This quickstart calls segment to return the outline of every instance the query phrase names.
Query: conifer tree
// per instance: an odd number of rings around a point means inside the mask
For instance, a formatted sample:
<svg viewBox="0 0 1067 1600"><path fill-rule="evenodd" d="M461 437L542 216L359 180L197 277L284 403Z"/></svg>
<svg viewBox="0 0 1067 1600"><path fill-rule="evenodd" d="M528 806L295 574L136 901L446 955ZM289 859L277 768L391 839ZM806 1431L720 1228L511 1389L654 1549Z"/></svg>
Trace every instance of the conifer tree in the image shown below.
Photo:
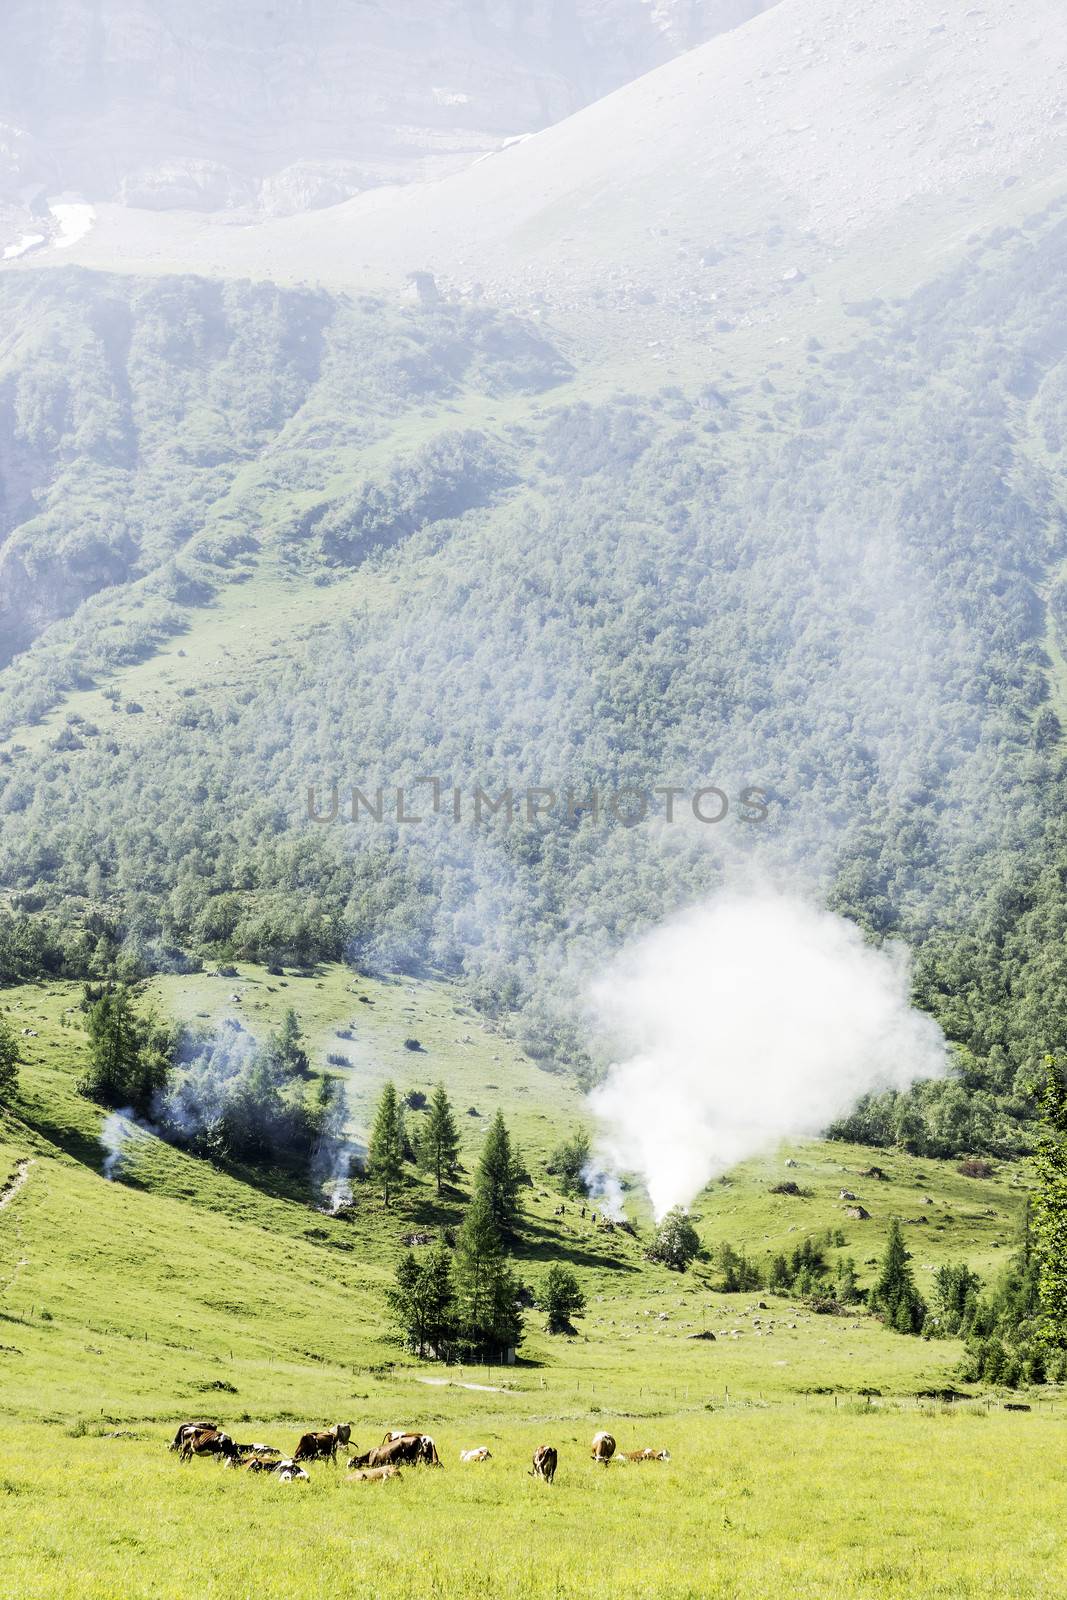
<svg viewBox="0 0 1067 1600"><path fill-rule="evenodd" d="M459 1333L466 1345L476 1354L487 1359L501 1358L508 1348L519 1344L522 1337L522 1317L517 1302L517 1286L507 1262L501 1237L487 1194L476 1191L457 1238L454 1269Z"/></svg>
<svg viewBox="0 0 1067 1600"><path fill-rule="evenodd" d="M450 1253L440 1245L420 1259L410 1250L398 1263L394 1284L385 1292L394 1319L408 1342L421 1358L431 1353L441 1360L448 1355L455 1331L455 1294Z"/></svg>
<svg viewBox="0 0 1067 1600"><path fill-rule="evenodd" d="M585 1296L575 1275L559 1263L553 1263L547 1271L541 1295L541 1302L547 1316L547 1330L550 1334L573 1333L572 1319L583 1314L586 1308Z"/></svg>
<svg viewBox="0 0 1067 1600"><path fill-rule="evenodd" d="M887 1325L902 1333L917 1333L921 1330L926 1314L926 1306L914 1282L909 1263L911 1257L906 1247L900 1223L896 1217L890 1223L888 1240L878 1280L870 1295L871 1308L881 1313Z"/></svg>
<svg viewBox="0 0 1067 1600"><path fill-rule="evenodd" d="M526 1175L521 1158L512 1146L502 1113L498 1110L486 1136L476 1172L474 1188L475 1194L485 1200L498 1231L504 1238L515 1233L521 1216L520 1187Z"/></svg>
<svg viewBox="0 0 1067 1600"><path fill-rule="evenodd" d="M384 1204L388 1206L394 1191L402 1180L406 1137L402 1108L392 1081L385 1083L379 1102L371 1134L368 1155L368 1169L371 1177L381 1185Z"/></svg>
<svg viewBox="0 0 1067 1600"><path fill-rule="evenodd" d="M458 1172L459 1137L453 1110L443 1084L438 1084L433 1091L418 1144L419 1165L434 1176L438 1195L442 1193L445 1182L453 1180Z"/></svg>
<svg viewBox="0 0 1067 1600"><path fill-rule="evenodd" d="M122 988L109 988L89 1007L87 1021L89 1040L89 1065L79 1085L81 1093L108 1106L124 1105L136 1099L136 1091L141 1081L138 1032L133 1008L127 991Z"/></svg>
<svg viewBox="0 0 1067 1600"><path fill-rule="evenodd" d="M20 1063L20 1053L15 1033L5 1018L0 1017L0 1100L6 1100L16 1088L18 1067Z"/></svg>
<svg viewBox="0 0 1067 1600"><path fill-rule="evenodd" d="M294 1008L288 1007L283 1017L279 1032L271 1041L276 1049L281 1065L287 1076L295 1077L307 1075L309 1069L309 1059L303 1047L303 1035L300 1023Z"/></svg>

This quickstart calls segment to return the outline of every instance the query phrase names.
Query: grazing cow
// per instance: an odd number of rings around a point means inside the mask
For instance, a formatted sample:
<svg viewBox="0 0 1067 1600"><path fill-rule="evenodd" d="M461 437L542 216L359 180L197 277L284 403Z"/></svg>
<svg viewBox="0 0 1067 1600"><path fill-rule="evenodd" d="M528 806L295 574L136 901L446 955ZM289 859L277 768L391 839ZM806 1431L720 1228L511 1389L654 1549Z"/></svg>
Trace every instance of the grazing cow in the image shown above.
<svg viewBox="0 0 1067 1600"><path fill-rule="evenodd" d="M554 1447L542 1445L534 1451L531 1476L550 1483L553 1481L558 1462L558 1454Z"/></svg>
<svg viewBox="0 0 1067 1600"><path fill-rule="evenodd" d="M393 1465L384 1465L376 1467L370 1467L351 1472L346 1480L352 1482L384 1482L395 1478L399 1479L402 1475L399 1468Z"/></svg>
<svg viewBox="0 0 1067 1600"><path fill-rule="evenodd" d="M664 1461L669 1461L671 1457L668 1449L655 1450L648 1446L643 1449L625 1452L622 1458L629 1462Z"/></svg>
<svg viewBox="0 0 1067 1600"><path fill-rule="evenodd" d="M483 1446L461 1450L460 1455L461 1462L483 1462L493 1458L488 1447Z"/></svg>
<svg viewBox="0 0 1067 1600"><path fill-rule="evenodd" d="M304 1433L299 1440L293 1459L296 1462L326 1458L335 1464L338 1445L349 1445L351 1433L351 1423L342 1424L336 1423L328 1430Z"/></svg>
<svg viewBox="0 0 1067 1600"><path fill-rule="evenodd" d="M186 1435L200 1431L207 1430L217 1431L218 1427L217 1421L201 1420L183 1422L178 1428L173 1440L168 1446L169 1451L179 1451Z"/></svg>
<svg viewBox="0 0 1067 1600"><path fill-rule="evenodd" d="M607 1464L615 1453L616 1447L616 1442L613 1436L606 1432L597 1432L592 1441L591 1459L602 1464Z"/></svg>
<svg viewBox="0 0 1067 1600"><path fill-rule="evenodd" d="M228 1434L213 1430L199 1430L185 1436L179 1451L179 1460L187 1462L194 1456L214 1456L223 1460L236 1458L239 1454L238 1447Z"/></svg>

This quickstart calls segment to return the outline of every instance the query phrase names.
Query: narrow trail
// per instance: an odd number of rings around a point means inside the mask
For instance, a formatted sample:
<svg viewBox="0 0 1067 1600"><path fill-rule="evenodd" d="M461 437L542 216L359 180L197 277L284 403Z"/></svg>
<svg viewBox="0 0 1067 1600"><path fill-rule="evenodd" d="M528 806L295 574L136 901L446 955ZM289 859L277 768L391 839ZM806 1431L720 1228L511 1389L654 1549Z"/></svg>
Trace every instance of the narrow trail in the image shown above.
<svg viewBox="0 0 1067 1600"><path fill-rule="evenodd" d="M16 1212L13 1217L13 1232L19 1254L13 1265L13 1269L6 1281L0 1281L0 1296L6 1296L16 1282L24 1268L28 1266L29 1259L25 1252L25 1239L21 1216ZM34 1164L34 1158L25 1158L17 1163L14 1172L0 1193L0 1211L7 1207L27 1182L30 1167Z"/></svg>
<svg viewBox="0 0 1067 1600"><path fill-rule="evenodd" d="M15 1197L27 1181L29 1169L33 1162L33 1158L27 1158L18 1162L14 1173L0 1194L0 1209L6 1207Z"/></svg>

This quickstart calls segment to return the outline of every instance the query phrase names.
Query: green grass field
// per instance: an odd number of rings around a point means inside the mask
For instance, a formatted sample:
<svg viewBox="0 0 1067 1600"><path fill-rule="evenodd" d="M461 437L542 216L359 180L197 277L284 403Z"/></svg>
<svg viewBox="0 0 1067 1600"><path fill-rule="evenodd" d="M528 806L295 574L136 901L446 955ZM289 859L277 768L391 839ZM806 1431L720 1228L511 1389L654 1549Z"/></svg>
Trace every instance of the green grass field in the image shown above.
<svg viewBox="0 0 1067 1600"><path fill-rule="evenodd" d="M771 1294L721 1295L705 1262L680 1277L646 1263L638 1239L597 1232L570 1207L562 1219L543 1162L550 1148L584 1113L569 1081L544 1072L435 983L376 983L339 968L282 979L243 965L237 977L156 978L149 990L157 1006L192 1020L234 1014L262 1033L293 1003L318 1065L329 1048L349 1054L354 1133L360 1132L385 1075L404 1089L446 1081L461 1117L468 1166L488 1117L501 1104L525 1150L533 1177L519 1277L535 1286L549 1259L567 1258L581 1277L590 1302L576 1339L550 1338L533 1311L518 1366L487 1370L416 1364L390 1337L382 1295L407 1228L454 1221L462 1201L439 1205L420 1179L390 1211L360 1184L352 1223L318 1213L294 1178L266 1187L148 1138L138 1142L122 1182L102 1179L98 1110L74 1090L84 1046L74 985L9 989L0 997L27 1055L16 1113L0 1119L0 1189L21 1175L0 1209L0 1597L39 1597L411 1595L575 1596L622 1583L662 1596L1059 1596L1067 1566L1067 1404L1056 1388L1010 1395L972 1389L951 1406L920 1394L954 1384L960 1346L891 1335L865 1313L826 1317ZM1028 1180L1023 1168L1004 1163L988 1181L963 1178L952 1165L839 1145L808 1144L791 1150L801 1197L769 1194L790 1152L774 1151L711 1187L693 1208L706 1246L727 1239L756 1256L836 1226L868 1282L890 1217L930 1216L907 1231L920 1287L940 1261L965 1259L989 1277L1010 1247ZM292 1448L301 1429L347 1419L362 1450L392 1427L417 1425L433 1432L445 1466L384 1485L346 1483L344 1471L315 1465L310 1485L249 1478L200 1461L182 1467L164 1447L178 1419L208 1412L238 1435ZM669 1465L595 1467L588 1441L603 1426L626 1448L650 1444L672 1450ZM562 1465L551 1488L528 1478L529 1455L539 1442L556 1444ZM844 1218L841 1187L860 1194L871 1220ZM486 1466L460 1466L459 1449L483 1443L494 1453ZM859 1179L873 1158L887 1180Z"/></svg>

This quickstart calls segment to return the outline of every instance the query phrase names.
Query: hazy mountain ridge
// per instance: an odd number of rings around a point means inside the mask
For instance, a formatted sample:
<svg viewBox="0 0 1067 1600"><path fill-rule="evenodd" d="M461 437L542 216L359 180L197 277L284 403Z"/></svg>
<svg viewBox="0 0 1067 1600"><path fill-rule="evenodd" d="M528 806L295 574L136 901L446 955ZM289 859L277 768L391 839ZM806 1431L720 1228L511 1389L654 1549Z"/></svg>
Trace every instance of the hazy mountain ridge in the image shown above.
<svg viewBox="0 0 1067 1600"><path fill-rule="evenodd" d="M947 0L934 23L921 0L792 0L695 49L527 140L424 189L382 189L329 210L242 227L188 213L154 217L105 206L96 229L70 252L88 265L127 270L187 270L401 290L411 269L430 269L451 288L526 312L545 312L595 350L622 346L632 359L653 339L678 349L706 345L727 359L749 329L797 341L843 303L910 292L960 256L969 234L1039 211L1062 191L1067 153L1067 36L1056 0L1005 0L993 10Z"/></svg>
<svg viewBox="0 0 1067 1600"><path fill-rule="evenodd" d="M221 6L157 0L12 0L5 12L0 82L0 199L0 246L18 226L41 216L37 195L75 189L88 201L114 199L153 211L185 206L204 211L247 206L281 214L331 204L376 184L437 176L460 167L506 138L534 132L716 32L734 26L779 0L564 0L488 0L397 0L388 6L315 0L277 7L255 0Z"/></svg>

